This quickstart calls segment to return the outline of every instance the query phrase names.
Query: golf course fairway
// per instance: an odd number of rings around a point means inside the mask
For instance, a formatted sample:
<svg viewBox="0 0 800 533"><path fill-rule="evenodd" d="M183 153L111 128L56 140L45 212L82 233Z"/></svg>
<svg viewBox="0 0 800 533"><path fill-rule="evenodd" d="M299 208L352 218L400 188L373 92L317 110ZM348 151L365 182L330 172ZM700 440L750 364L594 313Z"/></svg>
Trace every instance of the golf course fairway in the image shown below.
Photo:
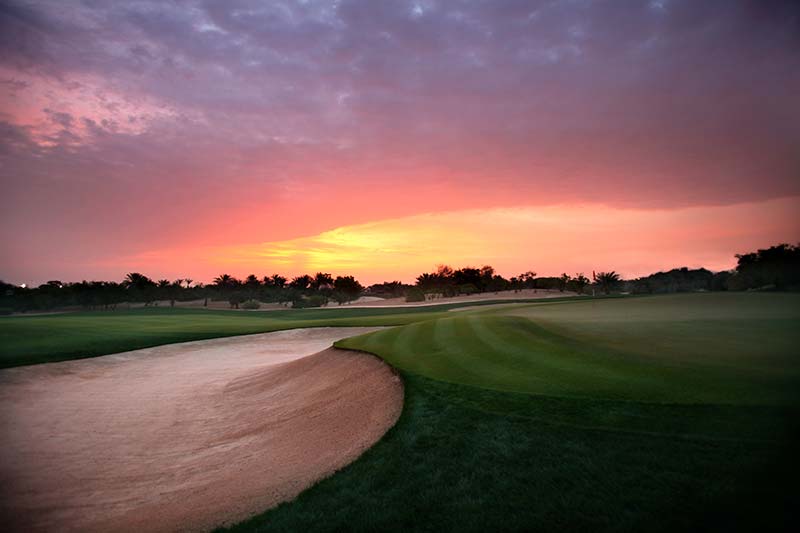
<svg viewBox="0 0 800 533"><path fill-rule="evenodd" d="M309 310L250 313L161 309L0 318L3 364L9 366L97 355L180 341L311 326L395 326L339 341L336 346L375 354L397 369L404 383L404 407L397 424L357 460L289 501L230 528L234 531L508 530L564 531L789 530L798 504L800 391L800 293L701 293L619 298L572 298L556 301L460 307L446 305L420 309Z"/></svg>
<svg viewBox="0 0 800 533"><path fill-rule="evenodd" d="M405 409L396 426L358 461L302 494L299 498L238 526L235 531L352 530L568 531L787 530L796 504L798 416L800 294L680 294L682 295L500 306L454 313L337 342L337 346L375 353L400 370L405 380Z"/></svg>

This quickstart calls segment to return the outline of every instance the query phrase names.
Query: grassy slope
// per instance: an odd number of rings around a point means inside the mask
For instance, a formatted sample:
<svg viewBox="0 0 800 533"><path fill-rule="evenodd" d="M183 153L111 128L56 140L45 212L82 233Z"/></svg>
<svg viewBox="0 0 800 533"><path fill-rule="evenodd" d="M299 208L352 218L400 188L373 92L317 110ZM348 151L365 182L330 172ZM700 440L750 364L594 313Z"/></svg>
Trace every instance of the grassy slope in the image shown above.
<svg viewBox="0 0 800 533"><path fill-rule="evenodd" d="M405 374L406 404L399 423L358 461L306 491L295 500L234 527L231 531L578 531L745 531L782 529L792 518L792 503L796 504L795 478L799 472L794 451L789 449L774 411L763 407L714 407L660 406L628 402L561 399L493 391L431 380L412 374ZM776 438L782 440L749 442L747 438ZM607 427L592 427L603 417ZM639 418L656 421L653 427Z"/></svg>
<svg viewBox="0 0 800 533"><path fill-rule="evenodd" d="M126 311L89 312L34 316L0 317L0 368L6 367L96 356L177 342L265 332L300 327L323 326L364 326L397 325L433 318L450 309L464 304L444 304L433 306L398 308L313 309L259 312L217 311L182 309L155 308ZM488 300L478 305L492 305Z"/></svg>
<svg viewBox="0 0 800 533"><path fill-rule="evenodd" d="M518 530L667 531L697 529L724 530L771 530L787 528L798 500L795 484L800 471L796 455L798 407L792 388L797 388L797 336L790 324L797 321L798 295L695 295L491 309L469 316L446 317L350 339L340 344L379 353L405 370L406 407L398 424L357 462L302 494L298 499L235 527L236 531L355 530ZM481 380L492 389L514 389L537 393L517 393L472 386ZM537 323L528 323L519 315L532 317ZM629 340L619 346L617 335ZM773 335L765 339L754 331Z"/></svg>
<svg viewBox="0 0 800 533"><path fill-rule="evenodd" d="M602 397L644 401L776 404L797 399L800 370L795 354L800 343L800 294L741 294L683 295L564 303L556 305L523 305L447 316L340 341L337 346L373 352L399 368L440 380L502 390L562 396Z"/></svg>

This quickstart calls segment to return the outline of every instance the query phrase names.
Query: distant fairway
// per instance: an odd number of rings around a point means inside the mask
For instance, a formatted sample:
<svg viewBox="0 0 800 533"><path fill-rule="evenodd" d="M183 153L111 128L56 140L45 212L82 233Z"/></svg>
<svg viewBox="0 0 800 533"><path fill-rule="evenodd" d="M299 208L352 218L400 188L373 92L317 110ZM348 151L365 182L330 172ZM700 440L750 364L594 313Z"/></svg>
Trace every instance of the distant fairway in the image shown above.
<svg viewBox="0 0 800 533"><path fill-rule="evenodd" d="M797 363L797 349L800 344L800 294L727 294L682 295L503 306L419 322L341 341L336 345L376 353L396 367L436 379L500 390L562 396L688 403L777 404L797 401L800 367Z"/></svg>
<svg viewBox="0 0 800 533"><path fill-rule="evenodd" d="M408 308L344 308L266 311L262 312L214 311L199 309L147 308L131 310L68 313L64 314L0 317L0 368L97 356L172 343L274 331L293 328L324 326L371 326L398 325L440 316L443 312L463 304L444 304L435 306Z"/></svg>

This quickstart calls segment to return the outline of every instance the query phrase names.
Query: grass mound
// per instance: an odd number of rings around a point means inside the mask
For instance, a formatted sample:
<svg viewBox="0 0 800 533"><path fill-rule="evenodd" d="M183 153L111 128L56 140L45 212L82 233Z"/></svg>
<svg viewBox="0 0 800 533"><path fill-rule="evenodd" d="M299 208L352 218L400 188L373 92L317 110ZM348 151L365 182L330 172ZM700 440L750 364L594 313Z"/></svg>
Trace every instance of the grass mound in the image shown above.
<svg viewBox="0 0 800 533"><path fill-rule="evenodd" d="M423 321L340 341L338 346L375 353L396 367L439 380L501 390L547 395L620 399L657 402L745 404L783 404L797 402L800 371L795 352L800 342L796 325L800 319L800 299L795 295L739 295L693 295L508 307Z"/></svg>

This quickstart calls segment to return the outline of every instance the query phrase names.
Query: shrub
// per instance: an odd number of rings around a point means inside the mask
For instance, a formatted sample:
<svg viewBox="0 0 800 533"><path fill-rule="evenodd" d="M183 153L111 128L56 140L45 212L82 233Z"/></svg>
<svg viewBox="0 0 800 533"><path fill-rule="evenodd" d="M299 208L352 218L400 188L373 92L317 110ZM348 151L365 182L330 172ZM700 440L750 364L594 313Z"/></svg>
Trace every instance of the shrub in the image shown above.
<svg viewBox="0 0 800 533"><path fill-rule="evenodd" d="M406 302L420 302L425 301L425 293L421 289L417 288L413 288L408 290L406 297Z"/></svg>
<svg viewBox="0 0 800 533"><path fill-rule="evenodd" d="M466 283L459 286L458 289L460 294L469 295L479 292L477 288L474 284L470 283Z"/></svg>
<svg viewBox="0 0 800 533"><path fill-rule="evenodd" d="M242 309L253 310L259 309L261 306L259 302L251 299L242 303L241 306Z"/></svg>
<svg viewBox="0 0 800 533"><path fill-rule="evenodd" d="M305 298L300 298L293 300L292 308L302 308L319 307L327 304L328 300L327 298L321 295L312 295Z"/></svg>

